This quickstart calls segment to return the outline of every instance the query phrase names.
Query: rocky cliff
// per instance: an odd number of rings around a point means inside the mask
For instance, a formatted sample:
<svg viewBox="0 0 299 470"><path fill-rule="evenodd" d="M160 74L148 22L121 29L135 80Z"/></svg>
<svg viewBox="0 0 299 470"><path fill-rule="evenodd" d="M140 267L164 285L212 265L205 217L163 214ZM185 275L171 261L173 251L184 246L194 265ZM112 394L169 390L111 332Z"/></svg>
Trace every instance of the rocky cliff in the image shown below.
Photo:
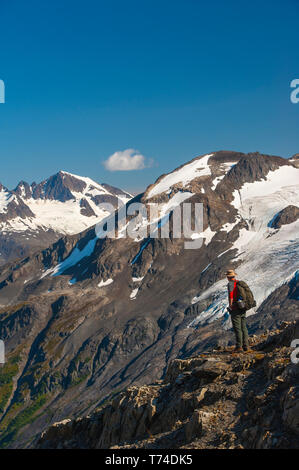
<svg viewBox="0 0 299 470"><path fill-rule="evenodd" d="M290 346L292 340L299 337L299 322L282 322L280 329L252 338L252 352L235 354L229 348L216 350L182 360L178 359L171 362L163 381L140 387L133 386L113 397L99 409L89 416L75 420L65 420L52 426L37 439L36 444L37 448L103 448L124 449L137 448L154 449L177 448L255 448L259 449L282 448L299 448L299 365L292 363L290 357L293 350Z"/></svg>

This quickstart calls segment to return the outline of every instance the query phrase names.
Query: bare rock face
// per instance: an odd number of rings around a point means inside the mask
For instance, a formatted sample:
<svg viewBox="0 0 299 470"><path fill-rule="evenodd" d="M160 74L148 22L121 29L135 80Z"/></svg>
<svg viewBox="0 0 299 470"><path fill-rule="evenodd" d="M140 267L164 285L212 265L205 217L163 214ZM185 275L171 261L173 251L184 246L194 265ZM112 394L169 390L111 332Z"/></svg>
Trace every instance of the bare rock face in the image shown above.
<svg viewBox="0 0 299 470"><path fill-rule="evenodd" d="M126 198L130 199L132 196L128 193L119 188L117 188L111 185L105 183L101 183L101 186L108 190L110 193L115 195L118 196L126 197Z"/></svg>
<svg viewBox="0 0 299 470"><path fill-rule="evenodd" d="M190 443L196 438L200 438L205 431L209 420L213 417L213 413L206 412L196 409L191 416L185 427L185 431L186 443Z"/></svg>
<svg viewBox="0 0 299 470"><path fill-rule="evenodd" d="M220 361L212 357L205 358L192 359L180 360L178 359L173 361L170 365L168 369L165 377L165 381L170 380L168 381L178 380L179 377L181 377L182 372L187 373L190 371L191 374L200 379L206 379L207 381L211 381L224 374L228 368L229 368L227 364Z"/></svg>
<svg viewBox="0 0 299 470"><path fill-rule="evenodd" d="M34 218L35 216L28 206L20 199L17 197L15 198L11 198L11 202L8 203L5 211L1 213L0 214L0 223L6 222L14 218L20 217L21 218L31 217Z"/></svg>
<svg viewBox="0 0 299 470"><path fill-rule="evenodd" d="M288 205L286 208L282 209L279 213L275 215L273 219L270 223L271 228L279 229L284 225L290 224L298 220L299 216L299 207L292 205Z"/></svg>
<svg viewBox="0 0 299 470"><path fill-rule="evenodd" d="M279 346L296 333L298 323L284 323L280 330L273 331L265 340L265 335L255 338L254 349L251 353L237 354L227 351L206 353L205 358L196 357L185 360L176 360L170 364L163 382L141 387L131 387L117 396L89 417L55 424L42 434L35 445L39 448L225 448L298 448L299 425L298 392L298 366L289 362L290 348ZM213 374L201 374L208 369L202 367L208 363Z"/></svg>
<svg viewBox="0 0 299 470"><path fill-rule="evenodd" d="M83 215L87 217L91 217L96 215L92 209L90 205L86 199L84 198L82 198L80 202L81 211L80 211L82 215Z"/></svg>
<svg viewBox="0 0 299 470"><path fill-rule="evenodd" d="M294 155L289 159L289 160L294 166L298 168L299 166L299 153L298 153Z"/></svg>
<svg viewBox="0 0 299 470"><path fill-rule="evenodd" d="M295 434L299 435L299 386L298 385L291 387L287 393L283 398L283 421L288 428L292 430Z"/></svg>

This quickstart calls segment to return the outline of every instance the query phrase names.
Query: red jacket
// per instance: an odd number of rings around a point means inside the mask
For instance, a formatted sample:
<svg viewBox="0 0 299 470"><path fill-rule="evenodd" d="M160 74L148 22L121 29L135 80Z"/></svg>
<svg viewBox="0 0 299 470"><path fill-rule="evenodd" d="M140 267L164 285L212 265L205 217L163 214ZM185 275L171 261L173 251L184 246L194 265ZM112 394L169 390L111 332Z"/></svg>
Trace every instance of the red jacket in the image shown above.
<svg viewBox="0 0 299 470"><path fill-rule="evenodd" d="M229 304L232 310L238 308L236 302L238 299L237 282L239 281L235 280L234 281L234 286L232 290L229 289L229 283L228 286L228 290Z"/></svg>

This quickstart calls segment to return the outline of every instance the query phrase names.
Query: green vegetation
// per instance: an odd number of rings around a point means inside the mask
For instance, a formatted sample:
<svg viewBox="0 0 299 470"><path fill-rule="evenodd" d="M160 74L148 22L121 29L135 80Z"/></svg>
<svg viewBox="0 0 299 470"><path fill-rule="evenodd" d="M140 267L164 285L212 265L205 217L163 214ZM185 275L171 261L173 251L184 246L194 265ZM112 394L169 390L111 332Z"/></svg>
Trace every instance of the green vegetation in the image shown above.
<svg viewBox="0 0 299 470"><path fill-rule="evenodd" d="M29 424L33 422L39 416L35 416L37 411L46 403L48 397L45 395L38 395L30 406L27 407L22 410L11 420L3 433L0 438L0 447L6 447L14 440L18 433L20 429ZM21 404L16 404L16 408L21 406Z"/></svg>
<svg viewBox="0 0 299 470"><path fill-rule="evenodd" d="M6 405L11 395L13 388L13 378L18 372L18 363L20 360L20 356L14 356L7 361L4 366L0 368L0 413L3 413Z"/></svg>
<svg viewBox="0 0 299 470"><path fill-rule="evenodd" d="M73 387L78 385L87 379L89 375L87 372L86 374L85 374L81 376L79 376L72 380L71 385L70 383L70 387Z"/></svg>
<svg viewBox="0 0 299 470"><path fill-rule="evenodd" d="M15 438L21 428L32 422L38 417L36 414L39 409L45 404L49 396L40 393L35 395L32 402L27 406L23 395L24 389L22 393L15 397L13 402L9 408L7 413L1 421L0 426L0 447L7 447ZM8 359L2 368L0 368L0 411L2 414L8 401L11 396L13 389L13 380L20 370L18 365L21 359L19 352ZM25 391L27 392L27 387Z"/></svg>
<svg viewBox="0 0 299 470"><path fill-rule="evenodd" d="M11 315L22 309L24 307L28 305L31 305L31 303L27 301L25 301L18 304L11 306L4 307L0 309L0 311L1 321L2 321L7 318Z"/></svg>

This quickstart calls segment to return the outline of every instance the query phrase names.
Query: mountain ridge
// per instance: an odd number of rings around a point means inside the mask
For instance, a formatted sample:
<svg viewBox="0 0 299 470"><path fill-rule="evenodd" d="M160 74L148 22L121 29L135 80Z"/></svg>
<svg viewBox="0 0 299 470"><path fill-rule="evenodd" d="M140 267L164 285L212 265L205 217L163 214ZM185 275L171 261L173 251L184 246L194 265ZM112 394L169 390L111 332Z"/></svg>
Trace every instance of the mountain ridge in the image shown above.
<svg viewBox="0 0 299 470"><path fill-rule="evenodd" d="M299 206L298 171L296 165L281 158L255 154L251 162L246 163L253 155L242 156L229 152L224 155L201 156L157 180L158 191L149 199L148 194L155 184L127 203L143 202L148 210L153 201L160 204L156 220L158 224L167 217L172 223L173 209L185 202L203 202L203 232L193 234L193 240L204 239L199 249L185 249L186 237L174 238L170 222L170 238L150 237L136 229L134 238L124 236L124 227L117 218L118 231L115 239L99 238L94 226L72 236L67 235L40 252L4 267L0 276L0 336L7 343L8 367L16 367L13 361L17 361L18 371L9 383L12 391L5 403L0 425L2 444L18 448L48 426L47 412L51 410L51 423L88 414L108 395L131 385L142 385L163 377L171 360L208 349L220 342L228 344L233 340L229 322L225 318L227 300L225 273L227 266L233 267L252 288L258 302L256 311L249 312L248 323L255 321L255 329L272 328L284 318L292 322L298 314L298 218L288 206ZM269 223L283 209L284 213L278 228L269 227ZM150 229L149 221L140 217L136 227ZM33 421L23 423L23 417L29 413ZM243 183L240 188L239 170ZM11 437L4 431L8 426ZM259 314L263 320L258 324Z"/></svg>
<svg viewBox="0 0 299 470"><path fill-rule="evenodd" d="M89 416L73 420L67 419L54 424L36 438L35 447L43 449L73 449L77 448L92 449L170 449L237 448L241 449L298 448L299 407L296 398L298 391L296 380L299 368L288 359L292 351L290 347L292 339L297 337L299 326L298 322L285 322L276 330L253 338L253 351L246 354L234 354L230 348L220 348L182 359L176 359L170 363L163 380L137 387L133 386L111 397ZM256 406L260 412L255 413Z"/></svg>
<svg viewBox="0 0 299 470"><path fill-rule="evenodd" d="M102 219L109 213L99 206L104 203L109 203L115 209L133 197L128 193L112 186L101 185L86 177L81 177L61 170L47 179L38 184L34 182L30 185L23 180L12 191L0 185L0 263L3 264L9 261L26 255L41 248L45 248L65 234L71 234L78 233Z"/></svg>

